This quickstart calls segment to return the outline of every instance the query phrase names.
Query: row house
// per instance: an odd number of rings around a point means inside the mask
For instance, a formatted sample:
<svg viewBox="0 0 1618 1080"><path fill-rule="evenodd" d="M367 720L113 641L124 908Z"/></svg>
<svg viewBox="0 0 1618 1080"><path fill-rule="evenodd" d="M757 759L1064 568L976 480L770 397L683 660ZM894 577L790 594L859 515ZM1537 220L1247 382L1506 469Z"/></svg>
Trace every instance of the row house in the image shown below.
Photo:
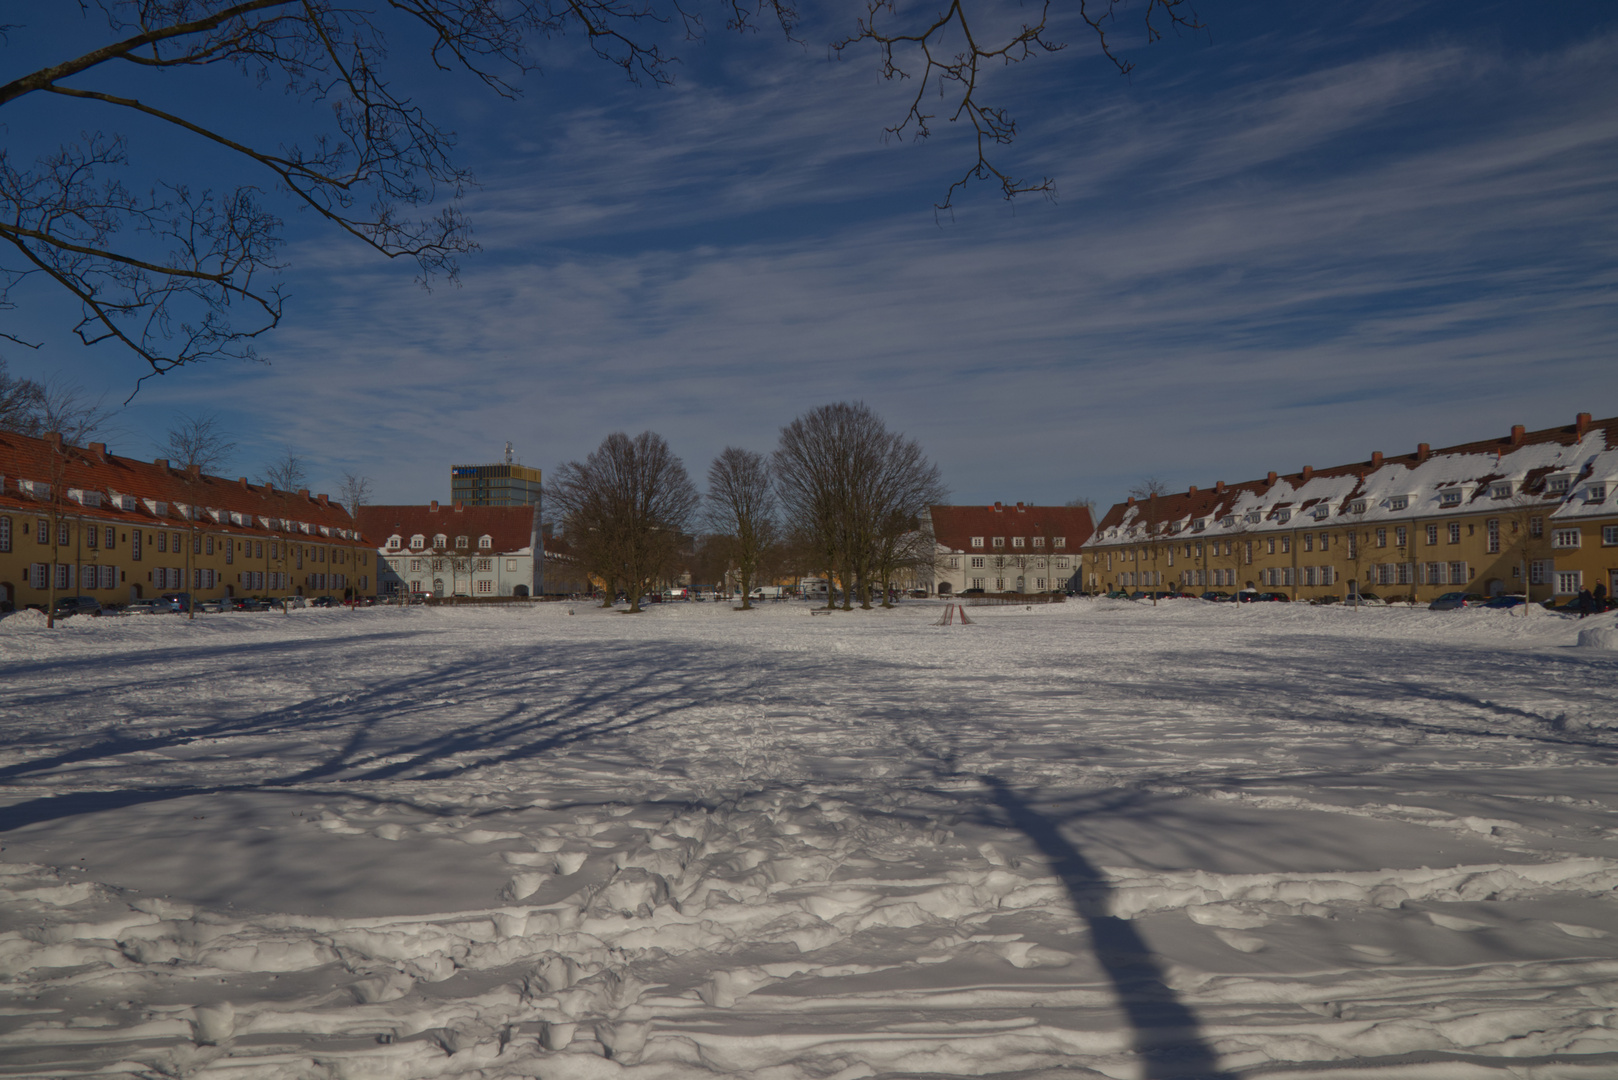
<svg viewBox="0 0 1618 1080"><path fill-rule="evenodd" d="M1088 508L1026 505L1020 502L1010 506L931 506L930 521L935 548L934 564L935 592L943 596L975 590L991 593L1044 593L1077 589L1081 546L1094 531Z"/></svg>
<svg viewBox="0 0 1618 1080"><path fill-rule="evenodd" d="M1264 479L1127 500L1111 507L1084 548L1084 588L1091 592L1160 588L1276 591L1303 600L1361 592L1425 602L1448 591L1524 595L1532 600L1565 599L1601 584L1610 592L1618 587L1618 418L1598 421L1581 412L1571 426L1529 432L1517 424L1507 436L1435 450L1424 443L1405 456L1374 452L1368 461L1283 475L1271 471Z"/></svg>
<svg viewBox="0 0 1618 1080"><path fill-rule="evenodd" d="M362 506L359 517L362 532L377 539L377 569L381 594L484 597L538 596L544 591L544 551L537 505L468 505L461 501L443 507L436 500L427 505Z"/></svg>
<svg viewBox="0 0 1618 1080"><path fill-rule="evenodd" d="M44 607L63 595L90 595L109 605L184 590L201 600L240 596L347 595L368 590L372 576L370 552L346 510L323 494L289 492L173 467L167 460L141 461L113 454L100 442L79 449L52 433L41 439L0 431L0 605Z"/></svg>

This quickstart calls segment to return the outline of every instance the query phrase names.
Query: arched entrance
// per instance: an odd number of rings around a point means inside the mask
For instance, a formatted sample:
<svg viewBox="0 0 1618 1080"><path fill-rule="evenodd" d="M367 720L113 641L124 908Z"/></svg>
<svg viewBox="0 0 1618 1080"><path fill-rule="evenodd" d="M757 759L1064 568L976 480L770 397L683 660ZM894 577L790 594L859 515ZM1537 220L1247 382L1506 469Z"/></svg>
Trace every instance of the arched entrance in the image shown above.
<svg viewBox="0 0 1618 1080"><path fill-rule="evenodd" d="M519 597L525 597L529 596L529 589L527 585L519 584L513 588L513 595Z"/></svg>
<svg viewBox="0 0 1618 1080"><path fill-rule="evenodd" d="M439 578L435 578L433 582L433 596L441 598L445 595L445 587L443 579Z"/></svg>
<svg viewBox="0 0 1618 1080"><path fill-rule="evenodd" d="M940 596L952 594L952 583L945 581L937 584L937 592Z"/></svg>

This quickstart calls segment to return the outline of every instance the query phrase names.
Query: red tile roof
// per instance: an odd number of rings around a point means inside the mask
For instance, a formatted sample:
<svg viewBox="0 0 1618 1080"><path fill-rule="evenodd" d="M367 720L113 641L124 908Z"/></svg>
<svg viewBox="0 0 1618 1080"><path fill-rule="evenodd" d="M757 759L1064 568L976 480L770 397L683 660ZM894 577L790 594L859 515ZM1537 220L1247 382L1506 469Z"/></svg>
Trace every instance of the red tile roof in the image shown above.
<svg viewBox="0 0 1618 1080"><path fill-rule="evenodd" d="M474 551L480 537L487 535L492 538L492 551L507 553L529 548L532 541L535 508L531 506L465 506L461 504L439 504L435 502L428 505L389 505L360 507L361 531L379 547L385 546L390 536L399 535L407 547L412 535L419 534L425 536L427 546L432 547L434 535L444 534L453 548L456 536L467 536Z"/></svg>
<svg viewBox="0 0 1618 1080"><path fill-rule="evenodd" d="M272 487L171 468L166 461L144 462L110 453L101 442L79 449L51 437L34 438L0 430L0 505L17 512L39 513L48 505L19 486L26 480L60 489L62 510L80 514L79 505L66 495L72 488L101 494L101 507L82 510L103 520L180 527L188 523L177 508L179 504L248 515L248 524L233 524L228 516L221 522L205 516L197 520L211 530L241 534L276 535L305 535L301 529L268 528L260 519L286 520L311 525L311 539L344 542L335 531L356 529L342 505L305 492L281 492ZM111 494L135 497L134 508L123 509L111 503Z"/></svg>
<svg viewBox="0 0 1618 1080"><path fill-rule="evenodd" d="M985 537L985 551L996 536L1007 538L1006 549L1011 550L1011 537L1064 537L1066 549L1076 549L1093 533L1091 513L1084 507L1026 506L1020 503L1009 506L997 503L991 506L935 506L930 508L934 537L941 544L953 550L970 551L972 537Z"/></svg>
<svg viewBox="0 0 1618 1080"><path fill-rule="evenodd" d="M1388 456L1377 452L1368 460L1326 468L1288 474L1269 473L1266 478L1213 488L1167 493L1156 498L1154 512L1159 522L1173 522L1188 518L1221 517L1245 491L1259 495L1283 480L1296 487L1308 479L1356 476L1362 480L1376 470L1397 465L1412 469L1430 457L1456 455L1508 454L1522 447L1549 444L1572 446L1594 433L1602 434L1607 449L1618 447L1618 417L1591 421L1588 414L1581 414L1573 425L1528 432L1519 426L1506 436L1433 449L1423 444L1413 453ZM1121 524L1133 503L1127 501L1114 504L1095 527L1101 531ZM1315 500L1307 500L1299 509L1308 507ZM1348 498L1359 494L1358 484ZM1531 478L1548 470L1532 472Z"/></svg>

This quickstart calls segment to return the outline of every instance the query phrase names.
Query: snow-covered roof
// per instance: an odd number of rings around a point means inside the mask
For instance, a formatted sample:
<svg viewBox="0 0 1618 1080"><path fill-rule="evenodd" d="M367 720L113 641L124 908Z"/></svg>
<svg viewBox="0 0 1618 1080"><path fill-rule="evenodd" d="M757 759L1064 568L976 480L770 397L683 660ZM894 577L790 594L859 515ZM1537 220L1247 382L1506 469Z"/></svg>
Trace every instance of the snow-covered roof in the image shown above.
<svg viewBox="0 0 1618 1080"><path fill-rule="evenodd" d="M1559 520L1618 514L1618 418L1594 421L1582 413L1574 425L1528 433L1519 425L1506 437L1433 450L1423 443L1414 453L1390 458L1378 452L1368 461L1284 475L1270 472L1265 479L1164 494L1148 500L1129 499L1112 507L1099 524L1088 546L1138 542L1152 533L1216 535L1299 528L1303 523L1353 524L1542 507L1546 516Z"/></svg>

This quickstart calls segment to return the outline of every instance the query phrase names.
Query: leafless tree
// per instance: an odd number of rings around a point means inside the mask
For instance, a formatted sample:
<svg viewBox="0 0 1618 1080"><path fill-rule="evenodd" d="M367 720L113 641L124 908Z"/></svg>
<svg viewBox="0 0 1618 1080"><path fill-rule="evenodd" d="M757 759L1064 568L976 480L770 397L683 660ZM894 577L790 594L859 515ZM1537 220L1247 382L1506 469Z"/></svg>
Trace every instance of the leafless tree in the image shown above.
<svg viewBox="0 0 1618 1080"><path fill-rule="evenodd" d="M752 609L750 591L764 551L775 541L777 504L771 481L769 461L761 454L736 447L726 447L714 461L709 469L704 522L715 535L724 538L729 561L735 566L740 580L743 610Z"/></svg>
<svg viewBox="0 0 1618 1080"><path fill-rule="evenodd" d="M264 195L270 189L383 255L413 261L423 280L456 273L458 257L477 249L458 202L473 178L454 158L454 137L394 80L408 61L390 56L390 42L416 41L436 69L468 73L499 96L514 97L521 76L535 67L535 43L574 31L596 57L622 69L632 81L669 82L672 42L701 34L701 10L680 0L396 0L360 6L335 0L82 0L86 32L75 48L0 86L0 108L47 96L77 109L68 129L86 133L30 155L13 144L0 151L0 307L15 307L17 286L35 277L55 285L79 302L75 332L84 343L117 342L140 357L152 375L211 358L254 358L254 340L281 321L285 300L274 279L282 267L282 209ZM1049 0L1033 22L998 0L954 0L940 15L907 21L890 0L868 0L854 32L833 46L838 55L868 42L876 47L885 79L915 78L917 93L891 135L927 137L937 116L925 102L933 87L952 90L947 119L967 121L975 133L976 159L944 196L945 209L969 180L994 178L1007 198L1053 185L1016 180L989 160L990 148L1013 141L1017 123L1004 109L979 99L982 71L1063 47L1049 36ZM190 169L136 171L136 158L195 162L196 154L135 154L124 134L103 134L120 117L136 122L137 139L165 131L250 174L242 182ZM228 126L211 115L208 73L233 70L265 87L255 105L286 112L266 117L259 107ZM726 27L744 31L771 20L791 36L799 18L791 0L718 0ZM1079 11L1106 55L1128 71L1107 37L1118 0L1081 0ZM1180 0L1145 0L1146 33L1197 25ZM272 147L262 133L290 127L303 135ZM325 122L316 121L310 103L331 109ZM189 82L180 94L165 94L176 79Z"/></svg>
<svg viewBox="0 0 1618 1080"><path fill-rule="evenodd" d="M1042 52L1058 52L1066 46L1049 35L1052 0L1042 0L1035 21L1028 21L1020 8L1012 18L1016 25L985 30L984 25L1007 13L990 5L954 0L941 11L929 8L930 14L900 13L894 0L867 0L855 33L833 44L837 55L868 42L877 48L885 81L914 79L915 92L903 117L886 131L891 137L929 138L932 123L942 114L951 122L965 120L975 132L976 161L950 186L937 210L948 211L957 192L972 181L994 180L1007 200L1028 192L1054 193L1053 178L1031 181L1008 175L989 159L993 148L1014 141L1017 122L1004 107L991 104L979 97L985 70L1020 63ZM1078 13L1094 35L1101 51L1126 75L1134 66L1116 53L1108 36L1121 0L1079 0ZM1165 28L1198 30L1201 26L1185 0L1144 0L1144 26L1148 40L1157 41ZM946 103L935 112L934 97Z"/></svg>
<svg viewBox="0 0 1618 1080"><path fill-rule="evenodd" d="M228 462L236 447L217 416L205 412L178 416L157 448L178 468L204 473L217 474Z"/></svg>
<svg viewBox="0 0 1618 1080"><path fill-rule="evenodd" d="M309 483L307 470L302 459L288 449L277 458L263 467L260 478L261 483L269 484L283 494L307 489Z"/></svg>
<svg viewBox="0 0 1618 1080"><path fill-rule="evenodd" d="M1093 520L1096 516L1096 503L1094 499L1085 497L1078 497L1068 501L1064 505L1069 508L1080 509L1088 510Z"/></svg>
<svg viewBox="0 0 1618 1080"><path fill-rule="evenodd" d="M358 475L352 472L345 472L338 486L339 499L357 526L359 510L372 499L372 480L368 477Z"/></svg>
<svg viewBox="0 0 1618 1080"><path fill-rule="evenodd" d="M850 610L857 590L863 608L869 608L872 584L886 589L886 574L898 565L904 535L918 528L918 519L930 504L943 500L943 488L937 471L914 441L888 431L881 419L864 403L839 403L814 409L785 427L773 462L777 485L791 531L824 560L828 578L841 578L844 610ZM828 608L834 605L834 596L828 588Z"/></svg>
<svg viewBox="0 0 1618 1080"><path fill-rule="evenodd" d="M59 433L67 445L82 446L106 428L114 415L113 411L104 406L104 398L92 398L77 385L56 381L43 383L24 377L9 376L4 359L0 359L0 429L40 438L51 432Z"/></svg>
<svg viewBox="0 0 1618 1080"><path fill-rule="evenodd" d="M1170 492L1165 482L1154 476L1143 480L1128 493L1136 499L1138 529L1142 530L1145 546L1151 566L1152 585L1151 592L1153 606L1157 605L1157 593L1162 588L1162 576L1158 566L1164 540L1166 523L1162 516L1161 498Z"/></svg>
<svg viewBox="0 0 1618 1080"><path fill-rule="evenodd" d="M551 499L563 513L565 534L587 570L607 582L607 603L611 604L614 585L623 584L630 599L630 612L641 612L640 597L670 570L687 543L683 532L701 500L683 465L660 435L647 431L632 439L622 432L609 435L585 461L564 463L556 472Z"/></svg>

